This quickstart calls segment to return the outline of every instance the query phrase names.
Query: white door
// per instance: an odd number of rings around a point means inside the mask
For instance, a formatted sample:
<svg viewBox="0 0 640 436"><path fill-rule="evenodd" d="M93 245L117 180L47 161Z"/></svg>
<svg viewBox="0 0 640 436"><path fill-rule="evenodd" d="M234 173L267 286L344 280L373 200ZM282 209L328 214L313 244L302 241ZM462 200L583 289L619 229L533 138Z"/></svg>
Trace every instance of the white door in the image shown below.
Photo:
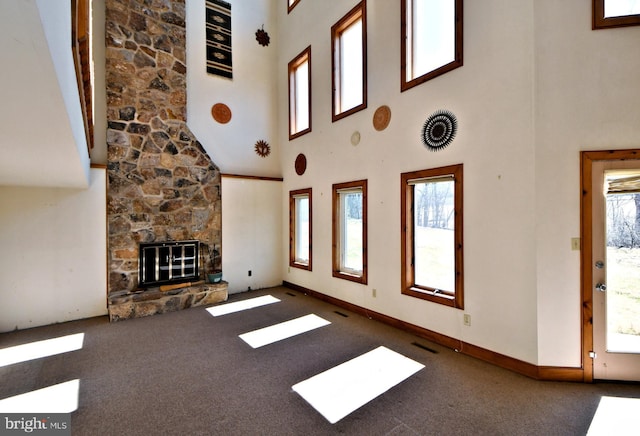
<svg viewBox="0 0 640 436"><path fill-rule="evenodd" d="M595 354L593 362L593 379L640 381L640 160L593 161L592 185L593 195L592 208L593 310L593 350Z"/></svg>

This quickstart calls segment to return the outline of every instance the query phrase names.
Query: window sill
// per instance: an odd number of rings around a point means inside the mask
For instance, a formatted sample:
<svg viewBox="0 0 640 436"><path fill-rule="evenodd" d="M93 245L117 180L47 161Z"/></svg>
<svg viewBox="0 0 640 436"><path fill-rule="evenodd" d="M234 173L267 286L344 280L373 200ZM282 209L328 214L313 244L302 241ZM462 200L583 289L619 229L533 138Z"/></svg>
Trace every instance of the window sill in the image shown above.
<svg viewBox="0 0 640 436"><path fill-rule="evenodd" d="M311 265L308 263L296 262L292 262L288 265L292 267L301 269L311 271Z"/></svg>
<svg viewBox="0 0 640 436"><path fill-rule="evenodd" d="M355 282L362 284L367 284L367 281L366 276L362 275L355 274L349 273L342 271L335 271L334 269L333 273L333 277L334 277Z"/></svg>
<svg viewBox="0 0 640 436"><path fill-rule="evenodd" d="M367 108L367 105L366 100L365 102L359 105L345 111L338 113L334 113L332 117L332 122L335 122L347 117L353 114L363 110Z"/></svg>
<svg viewBox="0 0 640 436"><path fill-rule="evenodd" d="M291 141L304 135L311 132L312 131L311 128L307 128L298 132L289 134L289 141Z"/></svg>
<svg viewBox="0 0 640 436"><path fill-rule="evenodd" d="M456 308L463 309L463 307L458 305L454 295L442 293L441 291L435 290L428 290L416 287L411 287L403 289L402 294L421 299L429 301L447 306Z"/></svg>
<svg viewBox="0 0 640 436"><path fill-rule="evenodd" d="M457 59L441 67L429 72L411 79L406 81L406 79L401 81L401 93L437 77L445 74L464 65L460 55L460 59ZM405 74L404 69L401 74ZM401 77L405 77L404 75Z"/></svg>

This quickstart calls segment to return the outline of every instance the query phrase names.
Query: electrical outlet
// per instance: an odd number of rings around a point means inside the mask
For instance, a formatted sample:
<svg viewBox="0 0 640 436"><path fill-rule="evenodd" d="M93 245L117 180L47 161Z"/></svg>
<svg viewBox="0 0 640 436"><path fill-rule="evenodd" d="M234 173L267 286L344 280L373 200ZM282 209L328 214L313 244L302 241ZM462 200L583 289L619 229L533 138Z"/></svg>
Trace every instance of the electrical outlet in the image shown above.
<svg viewBox="0 0 640 436"><path fill-rule="evenodd" d="M470 326L471 324L471 316L468 314L464 314L463 317L463 322L465 326Z"/></svg>
<svg viewBox="0 0 640 436"><path fill-rule="evenodd" d="M252 272L250 269L248 272L248 276L251 277L252 276Z"/></svg>
<svg viewBox="0 0 640 436"><path fill-rule="evenodd" d="M377 291L374 287L372 290L372 297L375 298L376 298L377 294Z"/></svg>

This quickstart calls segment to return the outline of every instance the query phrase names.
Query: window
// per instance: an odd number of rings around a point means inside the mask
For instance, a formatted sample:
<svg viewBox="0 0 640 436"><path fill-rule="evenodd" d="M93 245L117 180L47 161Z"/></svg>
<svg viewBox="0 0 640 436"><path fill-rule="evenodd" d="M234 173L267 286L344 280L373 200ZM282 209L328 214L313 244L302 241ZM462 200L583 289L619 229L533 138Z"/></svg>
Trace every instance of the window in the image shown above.
<svg viewBox="0 0 640 436"><path fill-rule="evenodd" d="M287 0L288 4L288 13L290 13L293 9L300 1L301 0Z"/></svg>
<svg viewBox="0 0 640 436"><path fill-rule="evenodd" d="M640 25L640 1L636 0L593 0L593 29L627 26L636 25Z"/></svg>
<svg viewBox="0 0 640 436"><path fill-rule="evenodd" d="M402 293L408 295L461 309L463 308L463 252L462 229L462 184L463 168L461 164L441 168L405 173L401 174L401 180L403 193L401 201L402 247Z"/></svg>
<svg viewBox="0 0 640 436"><path fill-rule="evenodd" d="M463 0L401 0L401 27L402 31L401 64L401 90L404 91L463 65L463 18Z"/></svg>
<svg viewBox="0 0 640 436"><path fill-rule="evenodd" d="M337 23L332 26L332 83L333 91L332 96L333 114L332 118L334 122L367 107L367 76L366 66L367 62L366 37L366 1L363 0Z"/></svg>
<svg viewBox="0 0 640 436"><path fill-rule="evenodd" d="M333 276L365 284L367 283L367 180L351 182L333 185Z"/></svg>
<svg viewBox="0 0 640 436"><path fill-rule="evenodd" d="M310 187L309 189L290 191L290 259L289 265L298 268L305 269L311 271L312 222L311 205L312 191Z"/></svg>
<svg viewBox="0 0 640 436"><path fill-rule="evenodd" d="M311 47L309 46L288 64L289 86L289 139L291 140L311 131Z"/></svg>

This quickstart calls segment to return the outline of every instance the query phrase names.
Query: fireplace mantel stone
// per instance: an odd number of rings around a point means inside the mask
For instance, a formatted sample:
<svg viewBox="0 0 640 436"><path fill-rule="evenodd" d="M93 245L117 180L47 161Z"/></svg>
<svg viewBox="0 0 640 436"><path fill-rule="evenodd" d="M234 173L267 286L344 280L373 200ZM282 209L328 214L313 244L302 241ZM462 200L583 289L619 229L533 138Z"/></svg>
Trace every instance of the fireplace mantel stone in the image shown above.
<svg viewBox="0 0 640 436"><path fill-rule="evenodd" d="M157 314L161 314L194 307L208 305L224 301L228 299L228 282L223 281L216 283L209 283L185 287L164 292L157 288L151 288L138 292L117 292L109 295L109 317L111 322L134 318L138 318Z"/></svg>

